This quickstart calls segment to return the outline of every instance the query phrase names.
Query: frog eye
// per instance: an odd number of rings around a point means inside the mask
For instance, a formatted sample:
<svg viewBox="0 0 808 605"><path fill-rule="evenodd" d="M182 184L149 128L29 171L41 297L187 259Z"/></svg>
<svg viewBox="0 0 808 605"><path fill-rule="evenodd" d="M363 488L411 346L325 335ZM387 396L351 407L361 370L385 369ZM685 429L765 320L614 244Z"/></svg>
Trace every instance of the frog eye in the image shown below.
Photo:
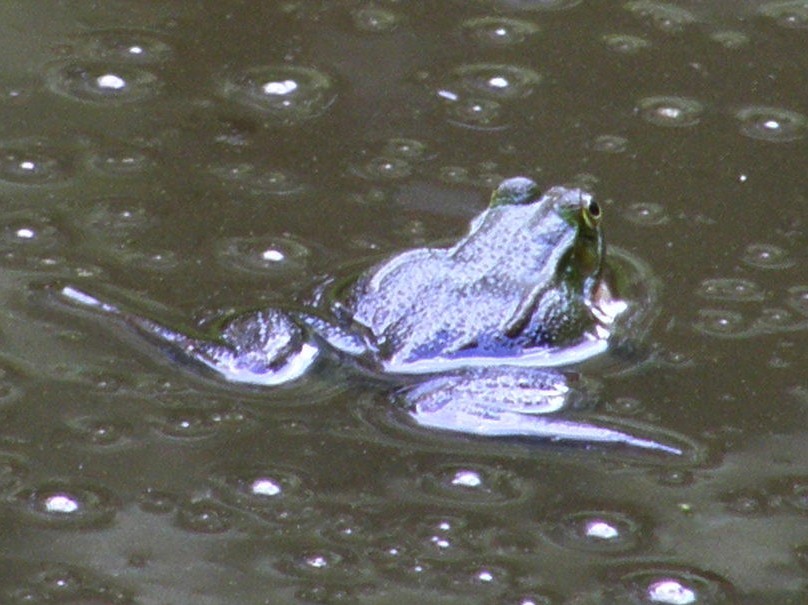
<svg viewBox="0 0 808 605"><path fill-rule="evenodd" d="M602 213L600 206L594 199L590 198L586 203L582 211L584 220L588 227L593 228L599 223Z"/></svg>

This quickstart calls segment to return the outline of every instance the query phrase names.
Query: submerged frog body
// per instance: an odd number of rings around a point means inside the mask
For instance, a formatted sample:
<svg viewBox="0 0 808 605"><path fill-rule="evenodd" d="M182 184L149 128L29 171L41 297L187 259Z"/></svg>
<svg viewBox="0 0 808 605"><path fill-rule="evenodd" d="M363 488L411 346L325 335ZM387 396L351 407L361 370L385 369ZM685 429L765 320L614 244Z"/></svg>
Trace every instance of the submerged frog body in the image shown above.
<svg viewBox="0 0 808 605"><path fill-rule="evenodd" d="M558 186L541 195L533 181L519 177L504 181L493 194L490 207L474 219L467 234L451 248L424 248L404 252L366 271L349 286L319 296L309 312L270 309L230 319L216 341L194 338L143 317L134 315L68 286L60 291L71 301L118 316L138 331L213 369L229 381L272 386L296 379L305 372L324 350L330 349L372 371L386 375L426 374L421 382L404 390L412 417L422 425L480 434L511 434L580 441L618 442L669 452L680 451L621 431L545 414L561 411L569 389L563 374L545 368L577 361L604 350L611 324L627 305L614 297L604 276L605 250L601 226L601 209L587 192Z"/></svg>

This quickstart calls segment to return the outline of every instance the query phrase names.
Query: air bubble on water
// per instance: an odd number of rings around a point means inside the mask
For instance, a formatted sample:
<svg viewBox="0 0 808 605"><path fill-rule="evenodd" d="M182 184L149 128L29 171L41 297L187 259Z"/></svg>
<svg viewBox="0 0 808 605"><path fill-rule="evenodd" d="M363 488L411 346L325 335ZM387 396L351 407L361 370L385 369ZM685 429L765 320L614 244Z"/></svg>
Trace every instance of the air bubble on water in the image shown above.
<svg viewBox="0 0 808 605"><path fill-rule="evenodd" d="M503 121L501 103L490 99L470 98L459 101L447 109L447 118L450 123L468 129L482 131L494 131L507 128L508 124Z"/></svg>
<svg viewBox="0 0 808 605"><path fill-rule="evenodd" d="M698 319L694 322L694 327L697 331L711 336L728 337L737 337L747 335L746 322L747 321L743 314L735 311L716 309L703 309L698 312Z"/></svg>
<svg viewBox="0 0 808 605"><path fill-rule="evenodd" d="M0 140L0 181L11 183L22 186L37 186L48 185L65 180L74 175L74 168L72 158L65 152L38 139L23 139L4 142Z"/></svg>
<svg viewBox="0 0 808 605"><path fill-rule="evenodd" d="M788 0L772 2L761 5L758 9L759 14L765 17L773 20L782 27L790 29L808 29L808 1L804 0Z"/></svg>
<svg viewBox="0 0 808 605"><path fill-rule="evenodd" d="M615 135L601 135L592 141L591 148L596 151L615 154L624 152L628 145L628 140L623 137Z"/></svg>
<svg viewBox="0 0 808 605"><path fill-rule="evenodd" d="M295 81L287 79L281 82L268 82L263 85L264 92L269 95L285 95L290 93L297 89L298 85Z"/></svg>
<svg viewBox="0 0 808 605"><path fill-rule="evenodd" d="M152 32L121 28L116 29L92 31L72 39L73 49L72 55L76 58L85 59L102 62L124 64L153 64L163 62L170 58L173 54L173 49L166 43L154 36Z"/></svg>
<svg viewBox="0 0 808 605"><path fill-rule="evenodd" d="M706 299L734 301L742 302L745 301L759 301L764 299L764 293L758 285L750 280L738 278L712 278L703 280L697 292L702 297Z"/></svg>
<svg viewBox="0 0 808 605"><path fill-rule="evenodd" d="M643 525L625 513L604 510L569 512L547 526L547 535L555 542L564 547L593 552L628 552L636 549L643 539Z"/></svg>
<svg viewBox="0 0 808 605"><path fill-rule="evenodd" d="M73 63L52 66L46 73L46 84L51 91L57 94L77 101L99 105L113 105L137 103L150 99L158 94L162 87L162 83L155 74L141 67L128 66L119 68L114 72L108 71L106 65Z"/></svg>
<svg viewBox="0 0 808 605"><path fill-rule="evenodd" d="M623 54L633 54L639 51L650 47L651 43L647 40L639 36L624 34L606 34L601 37L602 42L611 50Z"/></svg>
<svg viewBox="0 0 808 605"><path fill-rule="evenodd" d="M524 42L539 31L539 27L530 21L496 16L498 17L485 17L468 19L461 24L461 32L470 40L484 46L500 47L513 46Z"/></svg>
<svg viewBox="0 0 808 605"><path fill-rule="evenodd" d="M482 484L482 479L477 472L469 470L462 470L457 472L451 481L452 485L473 488L480 487Z"/></svg>
<svg viewBox="0 0 808 605"><path fill-rule="evenodd" d="M363 166L357 167L357 173L361 176L372 181L390 181L402 179L411 175L412 171L412 166L408 160L400 157L385 157L381 156L370 159Z"/></svg>
<svg viewBox="0 0 808 605"><path fill-rule="evenodd" d="M494 575L490 571L483 569L477 573L476 577L480 582L489 583L494 581Z"/></svg>
<svg viewBox="0 0 808 605"><path fill-rule="evenodd" d="M641 99L638 103L638 110L641 117L646 121L654 125L677 128L694 126L699 123L704 106L698 101L690 98L674 96L653 96Z"/></svg>
<svg viewBox="0 0 808 605"><path fill-rule="evenodd" d="M654 226L663 225L669 221L669 217L664 206L651 202L632 204L626 209L625 216L629 221L639 225Z"/></svg>
<svg viewBox="0 0 808 605"><path fill-rule="evenodd" d="M387 9L372 7L367 7L354 10L351 14L354 26L357 30L370 33L382 33L392 31L398 26L402 19L398 14Z"/></svg>
<svg viewBox="0 0 808 605"><path fill-rule="evenodd" d="M43 504L43 508L47 513L67 514L75 512L79 509L80 506L76 499L67 494L54 494L44 499Z"/></svg>
<svg viewBox="0 0 808 605"><path fill-rule="evenodd" d="M259 112L271 125L282 126L290 126L319 117L330 107L336 97L336 91L333 79L327 74L310 67L290 65L269 65L251 67L235 72L222 75L220 89L224 97L246 108Z"/></svg>
<svg viewBox="0 0 808 605"><path fill-rule="evenodd" d="M324 568L328 566L328 560L324 556L320 555L312 555L305 558L305 563L309 566L316 569L320 569Z"/></svg>
<svg viewBox="0 0 808 605"><path fill-rule="evenodd" d="M123 89L126 85L126 81L118 75L112 74L104 74L96 78L99 88L105 88L117 90Z"/></svg>
<svg viewBox="0 0 808 605"><path fill-rule="evenodd" d="M217 503L204 499L186 502L179 508L176 514L176 522L179 527L192 533L209 534L218 534L228 531L232 525L232 513Z"/></svg>
<svg viewBox="0 0 808 605"><path fill-rule="evenodd" d="M613 539L619 536L618 530L612 525L602 520L594 520L587 523L585 529L585 534L587 537L605 540Z"/></svg>
<svg viewBox="0 0 808 605"><path fill-rule="evenodd" d="M428 158L428 148L426 144L416 139L402 138L392 138L387 141L384 147L384 153L390 157L412 160L422 160Z"/></svg>
<svg viewBox="0 0 808 605"><path fill-rule="evenodd" d="M739 109L735 114L736 119L740 122L740 132L748 137L769 142L789 142L804 138L808 129L808 118L797 112L781 108L766 106L749 106Z"/></svg>
<svg viewBox="0 0 808 605"><path fill-rule="evenodd" d="M795 263L794 259L790 257L786 250L776 245L763 243L757 243L748 245L741 256L741 260L746 264L761 269L785 269L793 266Z"/></svg>
<svg viewBox="0 0 808 605"><path fill-rule="evenodd" d="M260 276L300 271L305 265L310 255L308 247L293 238L269 236L260 236L256 237L238 237L226 238L216 243L215 248L215 256L221 264L231 269L235 269L245 274L252 274Z"/></svg>
<svg viewBox="0 0 808 605"><path fill-rule="evenodd" d="M534 92L536 86L541 82L542 78L540 74L529 68L509 64L487 63L476 63L462 66L452 70L450 77L452 82L469 93L475 95L480 95L486 98L500 100L507 100L527 97Z"/></svg>
<svg viewBox="0 0 808 605"><path fill-rule="evenodd" d="M262 478L254 481L251 486L251 490L253 494L261 496L275 496L281 493L282 489L277 483L270 479L266 478Z"/></svg>
<svg viewBox="0 0 808 605"><path fill-rule="evenodd" d="M687 605L697 602L697 596L695 591L675 579L663 579L649 585L647 593L650 603L660 603L666 605Z"/></svg>
<svg viewBox="0 0 808 605"><path fill-rule="evenodd" d="M624 5L626 10L660 30L671 33L680 32L688 25L696 21L695 16L689 11L673 4L651 0L637 0L628 2Z"/></svg>
<svg viewBox="0 0 808 605"><path fill-rule="evenodd" d="M744 33L737 31L718 31L711 34L709 38L726 48L732 50L746 46L749 42L749 37Z"/></svg>
<svg viewBox="0 0 808 605"><path fill-rule="evenodd" d="M77 484L70 481L55 481L19 491L16 498L26 513L36 520L55 528L92 527L106 526L113 520L117 506L114 497L101 487Z"/></svg>

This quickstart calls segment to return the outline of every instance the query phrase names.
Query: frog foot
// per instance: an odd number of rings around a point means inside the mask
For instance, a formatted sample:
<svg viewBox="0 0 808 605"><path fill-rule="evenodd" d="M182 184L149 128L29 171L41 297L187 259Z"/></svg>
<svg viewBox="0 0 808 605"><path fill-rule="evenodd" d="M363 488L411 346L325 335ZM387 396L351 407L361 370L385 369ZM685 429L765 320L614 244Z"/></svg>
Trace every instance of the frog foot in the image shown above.
<svg viewBox="0 0 808 605"><path fill-rule="evenodd" d="M289 382L299 377L314 363L319 353L318 347L311 343L303 329L281 310L269 309L237 316L225 324L218 338L211 340L193 337L149 319L129 312L70 286L59 289L59 295L72 304L109 315L119 320L142 336L168 349L172 353L208 368L226 380L237 383L271 386Z"/></svg>

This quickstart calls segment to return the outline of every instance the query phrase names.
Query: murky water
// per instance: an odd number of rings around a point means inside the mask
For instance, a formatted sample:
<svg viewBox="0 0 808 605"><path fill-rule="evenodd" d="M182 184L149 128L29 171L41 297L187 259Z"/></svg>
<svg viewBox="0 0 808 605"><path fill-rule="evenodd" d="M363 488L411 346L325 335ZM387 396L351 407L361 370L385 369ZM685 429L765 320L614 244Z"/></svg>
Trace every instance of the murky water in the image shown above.
<svg viewBox="0 0 808 605"><path fill-rule="evenodd" d="M230 2L12 2L1 8L0 141L0 362L0 590L3 603L448 603L577 604L808 603L808 438L806 222L808 148L808 2L602 2L568 0L437 2L298 1L257 3ZM52 305L41 286L60 282L115 293L164 320L184 326L223 311L299 302L317 278L411 247L458 237L502 176L529 174L544 186L573 182L593 187L604 208L607 239L648 262L662 284L658 313L636 362L616 373L606 364L588 369L600 412L687 436L705 455L680 461L519 441L476 439L416 428L403 419L380 386L334 363L288 386L271 389L238 388L195 374L104 319Z"/></svg>

